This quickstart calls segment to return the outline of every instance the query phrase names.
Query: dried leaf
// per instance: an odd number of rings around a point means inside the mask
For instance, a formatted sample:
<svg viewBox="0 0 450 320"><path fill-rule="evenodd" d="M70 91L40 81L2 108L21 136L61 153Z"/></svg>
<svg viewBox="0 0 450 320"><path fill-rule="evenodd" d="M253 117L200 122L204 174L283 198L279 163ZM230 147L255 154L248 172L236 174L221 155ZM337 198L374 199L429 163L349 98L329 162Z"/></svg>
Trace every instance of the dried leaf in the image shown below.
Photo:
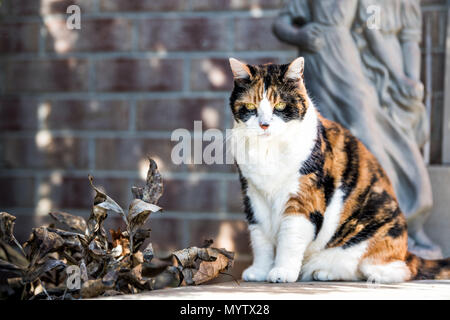
<svg viewBox="0 0 450 320"><path fill-rule="evenodd" d="M211 239L206 239L205 241L204 239L204 244L200 247L203 248L208 248L213 244L213 240Z"/></svg>
<svg viewBox="0 0 450 320"><path fill-rule="evenodd" d="M28 241L24 245L24 247L29 247L28 258L32 266L46 255L49 253L58 251L63 247L64 243L64 239L56 233L48 231L47 227L41 227L37 228L34 228L30 237Z"/></svg>
<svg viewBox="0 0 450 320"><path fill-rule="evenodd" d="M155 277L163 272L167 269L173 265L170 261L165 261L160 259L154 258L151 262L143 264L142 275L146 277Z"/></svg>
<svg viewBox="0 0 450 320"><path fill-rule="evenodd" d="M91 298L96 297L102 294L107 290L112 289L112 287L104 284L101 278L99 279L91 280L87 280L89 281L83 283L80 293L83 298Z"/></svg>
<svg viewBox="0 0 450 320"><path fill-rule="evenodd" d="M6 212L0 212L0 239L6 242L13 242L15 238L14 239L13 231L16 218L16 217Z"/></svg>
<svg viewBox="0 0 450 320"><path fill-rule="evenodd" d="M115 259L116 257L116 259L121 257L125 255L123 250L122 245L119 244L112 248L114 249L111 250L111 254Z"/></svg>
<svg viewBox="0 0 450 320"><path fill-rule="evenodd" d="M16 265L22 268L24 268L28 267L29 263L27 259L24 254L20 253L10 245L0 240L0 259L7 261Z"/></svg>
<svg viewBox="0 0 450 320"><path fill-rule="evenodd" d="M123 209L111 198L106 194L99 190L93 183L93 176L89 175L88 177L91 185L94 190L96 191L96 195L94 199L94 204L95 206L99 206L107 210L111 210L120 214L123 216L125 215Z"/></svg>
<svg viewBox="0 0 450 320"><path fill-rule="evenodd" d="M132 265L135 266L142 264L144 262L143 253L139 251L136 251L132 256Z"/></svg>
<svg viewBox="0 0 450 320"><path fill-rule="evenodd" d="M146 184L144 187L140 187L132 186L132 192L135 198L142 200L148 203L156 205L163 192L163 184L162 177L159 172L156 163L153 159L149 158L149 168L147 173Z"/></svg>
<svg viewBox="0 0 450 320"><path fill-rule="evenodd" d="M32 282L47 272L53 270L51 269L60 268L65 268L66 264L60 260L51 259L47 259L44 263L37 265L35 265L27 271L26 275L23 277L23 281L26 282Z"/></svg>
<svg viewBox="0 0 450 320"><path fill-rule="evenodd" d="M20 250L23 254L25 257L25 253L22 246L20 244L15 237L13 233L16 217L6 212L0 212L0 240L10 243L13 242Z"/></svg>
<svg viewBox="0 0 450 320"><path fill-rule="evenodd" d="M140 290L151 290L152 288L152 281L149 279L143 279L142 275L143 269L143 265L139 264L129 271L125 272L120 275L122 279L126 279L131 285L139 289Z"/></svg>
<svg viewBox="0 0 450 320"><path fill-rule="evenodd" d="M146 184L143 189L143 195L142 200L149 203L153 204L157 204L157 203L163 192L163 185L162 178L158 170L156 162L153 159L149 158L150 163L149 168L147 175Z"/></svg>
<svg viewBox="0 0 450 320"><path fill-rule="evenodd" d="M197 271L193 268L183 268L181 271L183 281L184 281L186 285L193 285L195 284L193 279L194 275L194 271Z"/></svg>
<svg viewBox="0 0 450 320"><path fill-rule="evenodd" d="M82 234L86 234L87 228L87 224L84 218L67 213L65 212L55 211L49 213L51 217L61 224L69 230L76 231Z"/></svg>
<svg viewBox="0 0 450 320"><path fill-rule="evenodd" d="M145 249L143 251L143 258L144 262L149 263L150 263L154 256L154 252L153 250L152 243L149 243Z"/></svg>
<svg viewBox="0 0 450 320"><path fill-rule="evenodd" d="M106 259L108 255L106 250L102 249L99 243L96 239L93 239L89 245L89 252L92 258L99 260Z"/></svg>
<svg viewBox="0 0 450 320"><path fill-rule="evenodd" d="M0 280L3 279L11 278L16 277L20 277L24 274L24 269L19 267L14 264L7 261L3 260L0 259Z"/></svg>
<svg viewBox="0 0 450 320"><path fill-rule="evenodd" d="M110 253L114 256L112 257L118 258L122 256L124 256L130 253L130 243L128 238L121 232L120 228L116 231L110 228L110 233L112 238L112 242L113 248Z"/></svg>
<svg viewBox="0 0 450 320"><path fill-rule="evenodd" d="M175 251L173 254L177 259L183 268L193 267L195 265L194 263L198 256L198 248L196 247L191 247L181 250Z"/></svg>
<svg viewBox="0 0 450 320"><path fill-rule="evenodd" d="M129 210L127 217L128 223L128 231L130 242L130 250L132 254L136 248L133 244L134 238L134 234L136 230L143 226L152 212L156 212L162 209L157 206L143 201L139 199L134 199L130 205Z"/></svg>
<svg viewBox="0 0 450 320"><path fill-rule="evenodd" d="M227 257L220 253L214 261L203 261L201 262L198 270L195 274L192 279L195 284L200 284L208 281L217 277L219 273L227 269L229 261Z"/></svg>
<svg viewBox="0 0 450 320"><path fill-rule="evenodd" d="M215 278L219 275L219 273L232 267L234 257L234 253L223 249L190 247L173 253L179 264L178 269L181 273L184 284L189 285L200 284Z"/></svg>
<svg viewBox="0 0 450 320"><path fill-rule="evenodd" d="M106 219L108 210L111 210L120 214L125 223L128 223L123 210L115 201L96 187L93 183L93 177L89 174L89 180L92 187L96 193L94 200L94 205L92 210L91 215L88 221L88 226L90 230L94 233L99 230L104 233L102 229L102 222Z"/></svg>
<svg viewBox="0 0 450 320"><path fill-rule="evenodd" d="M134 199L130 205L129 210L127 217L128 223L132 232L133 232L139 227L145 224L149 216L152 212L156 212L161 210L162 208L153 204L148 203L143 201L139 199Z"/></svg>
<svg viewBox="0 0 450 320"><path fill-rule="evenodd" d="M95 261L95 260L93 261L87 265L87 272L90 277L94 277L95 278L98 273L102 270L103 266L103 262L101 261Z"/></svg>
<svg viewBox="0 0 450 320"><path fill-rule="evenodd" d="M109 287L113 287L118 278L119 273L118 270L110 270L102 279L103 284Z"/></svg>
<svg viewBox="0 0 450 320"><path fill-rule="evenodd" d="M138 228L134 233L133 237L133 241L134 251L139 250L139 249L144 242L150 237L150 233L151 229Z"/></svg>

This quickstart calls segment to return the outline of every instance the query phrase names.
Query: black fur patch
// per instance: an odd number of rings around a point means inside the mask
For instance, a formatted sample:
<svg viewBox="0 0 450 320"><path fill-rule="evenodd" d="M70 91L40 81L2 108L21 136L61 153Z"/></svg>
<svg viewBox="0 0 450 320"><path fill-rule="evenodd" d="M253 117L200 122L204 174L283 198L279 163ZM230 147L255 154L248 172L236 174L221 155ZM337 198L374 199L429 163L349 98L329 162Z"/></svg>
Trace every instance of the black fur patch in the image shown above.
<svg viewBox="0 0 450 320"><path fill-rule="evenodd" d="M239 108L240 109L236 112L235 116L237 119L242 121L245 122L250 119L253 115L257 115L257 113L256 109L254 110L249 110L244 106L243 106Z"/></svg>
<svg viewBox="0 0 450 320"><path fill-rule="evenodd" d="M357 234L344 243L343 248L347 248L366 240L375 234L375 233L379 228L393 220L395 216L392 212L386 211L383 206L394 199L385 191L378 193L371 192L371 184L358 196L358 206L348 218L341 224L339 228L330 240L327 245L329 248L332 244L336 245L343 241L348 235L352 234L357 226L362 224L365 227ZM380 210L385 212L379 214Z"/></svg>
<svg viewBox="0 0 450 320"><path fill-rule="evenodd" d="M405 226L404 226L397 222L398 223L395 223L393 227L390 228L387 234L392 237L395 238L397 238L401 236L406 230Z"/></svg>
<svg viewBox="0 0 450 320"><path fill-rule="evenodd" d="M322 146L322 140L318 134L316 142L310 155L306 161L305 160L300 170L300 174L305 175L312 174L312 173L316 174L318 184L322 181L323 177L323 168L325 160L324 155L321 150Z"/></svg>
<svg viewBox="0 0 450 320"><path fill-rule="evenodd" d="M310 221L315 225L315 237L313 238L316 238L318 234L321 229L323 222L323 215L318 211L314 211L309 214Z"/></svg>
<svg viewBox="0 0 450 320"><path fill-rule="evenodd" d="M345 147L344 147L347 158L347 162L345 170L343 174L342 189L344 193L344 199L345 201L356 186L358 180L359 174L358 167L359 169L359 163L358 146L357 139L352 135L347 133L345 139Z"/></svg>
<svg viewBox="0 0 450 320"><path fill-rule="evenodd" d="M374 235L381 227L393 220L393 216L389 212L385 211L385 214L379 214L377 217L377 213L381 210L383 210L383 206L387 203L393 200L391 196L385 191L381 193L371 193L363 207L358 210L354 212L350 218L357 219L358 223L356 224L363 224L364 228L354 236L346 242L343 246L344 249L357 244L368 239Z"/></svg>
<svg viewBox="0 0 450 320"><path fill-rule="evenodd" d="M326 147L325 148L325 152L332 152L332 147L327 135L327 132L322 122L319 121L319 129L321 133L323 141L324 141Z"/></svg>
<svg viewBox="0 0 450 320"><path fill-rule="evenodd" d="M240 166L236 166L238 167L239 178L240 180L243 199L244 207L244 211L246 215L247 222L250 224L256 224L257 222L254 216L254 212L251 203L250 199L247 195L248 184L246 179L243 176L239 167Z"/></svg>
<svg viewBox="0 0 450 320"><path fill-rule="evenodd" d="M325 175L322 182L323 186L325 201L326 207L327 207L330 201L335 189L335 181L334 177L328 174L325 174Z"/></svg>
<svg viewBox="0 0 450 320"><path fill-rule="evenodd" d="M300 118L299 110L296 106L291 104L287 104L285 108L281 111L280 111L276 109L273 110L273 114L281 118L284 122L288 122L288 121Z"/></svg>

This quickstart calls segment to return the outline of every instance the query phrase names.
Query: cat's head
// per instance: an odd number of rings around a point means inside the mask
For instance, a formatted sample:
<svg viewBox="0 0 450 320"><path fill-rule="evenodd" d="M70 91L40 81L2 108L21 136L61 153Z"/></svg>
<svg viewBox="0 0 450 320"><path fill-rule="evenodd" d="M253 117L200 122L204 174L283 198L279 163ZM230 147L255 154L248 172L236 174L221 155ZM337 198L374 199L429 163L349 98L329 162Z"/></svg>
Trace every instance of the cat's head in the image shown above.
<svg viewBox="0 0 450 320"><path fill-rule="evenodd" d="M249 129L258 135L267 136L281 134L291 121L301 121L304 117L308 108L308 99L303 79L304 59L300 57L289 64L279 65L275 64L257 65L249 65L230 57L230 63L234 78L234 87L230 99L230 104L233 115L237 125L246 129Z"/></svg>

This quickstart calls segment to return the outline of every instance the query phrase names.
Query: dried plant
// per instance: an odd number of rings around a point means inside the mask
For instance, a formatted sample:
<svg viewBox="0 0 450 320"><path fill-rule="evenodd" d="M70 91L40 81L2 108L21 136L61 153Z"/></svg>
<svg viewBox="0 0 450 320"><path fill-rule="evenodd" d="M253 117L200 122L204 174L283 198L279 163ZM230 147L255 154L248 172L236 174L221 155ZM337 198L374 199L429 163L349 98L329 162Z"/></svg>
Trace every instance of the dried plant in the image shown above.
<svg viewBox="0 0 450 320"><path fill-rule="evenodd" d="M25 299L76 299L137 293L171 286L200 284L215 278L221 273L233 266L234 253L222 249L210 248L212 241L208 240L203 247L192 247L177 251L165 258L156 258L150 242L141 252L140 248L150 238L150 229L144 227L151 214L163 210L156 204L163 193L163 181L155 162L151 158L145 186L131 188L135 198L130 204L127 215L114 200L95 186L93 177L89 176L90 185L96 193L88 220L70 213L53 211L49 213L56 224L34 228L29 238L22 247L13 235L15 217L5 212L0 212L0 298ZM121 215L127 230L109 230L109 236L103 226L111 211Z"/></svg>

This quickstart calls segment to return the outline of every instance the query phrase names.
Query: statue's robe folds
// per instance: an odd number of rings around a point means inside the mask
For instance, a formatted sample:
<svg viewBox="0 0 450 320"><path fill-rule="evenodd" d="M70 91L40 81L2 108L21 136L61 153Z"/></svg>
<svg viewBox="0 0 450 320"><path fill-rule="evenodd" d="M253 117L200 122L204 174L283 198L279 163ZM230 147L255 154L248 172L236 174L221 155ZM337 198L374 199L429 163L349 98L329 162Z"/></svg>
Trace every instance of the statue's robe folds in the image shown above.
<svg viewBox="0 0 450 320"><path fill-rule="evenodd" d="M288 3L281 14L289 14L293 22L300 25L315 22L323 31L325 45L320 51L313 53L300 50L300 55L305 57L305 80L309 94L322 114L327 118L335 121L347 128L366 145L377 158L387 173L394 186L401 208L407 217L410 236L419 244L430 244L423 232L423 224L432 207L431 185L425 163L415 140L405 133L389 114L381 107L375 85L370 82L361 59L361 54L352 35L352 27L360 9L358 0L295 0ZM436 257L441 253L437 251Z"/></svg>

